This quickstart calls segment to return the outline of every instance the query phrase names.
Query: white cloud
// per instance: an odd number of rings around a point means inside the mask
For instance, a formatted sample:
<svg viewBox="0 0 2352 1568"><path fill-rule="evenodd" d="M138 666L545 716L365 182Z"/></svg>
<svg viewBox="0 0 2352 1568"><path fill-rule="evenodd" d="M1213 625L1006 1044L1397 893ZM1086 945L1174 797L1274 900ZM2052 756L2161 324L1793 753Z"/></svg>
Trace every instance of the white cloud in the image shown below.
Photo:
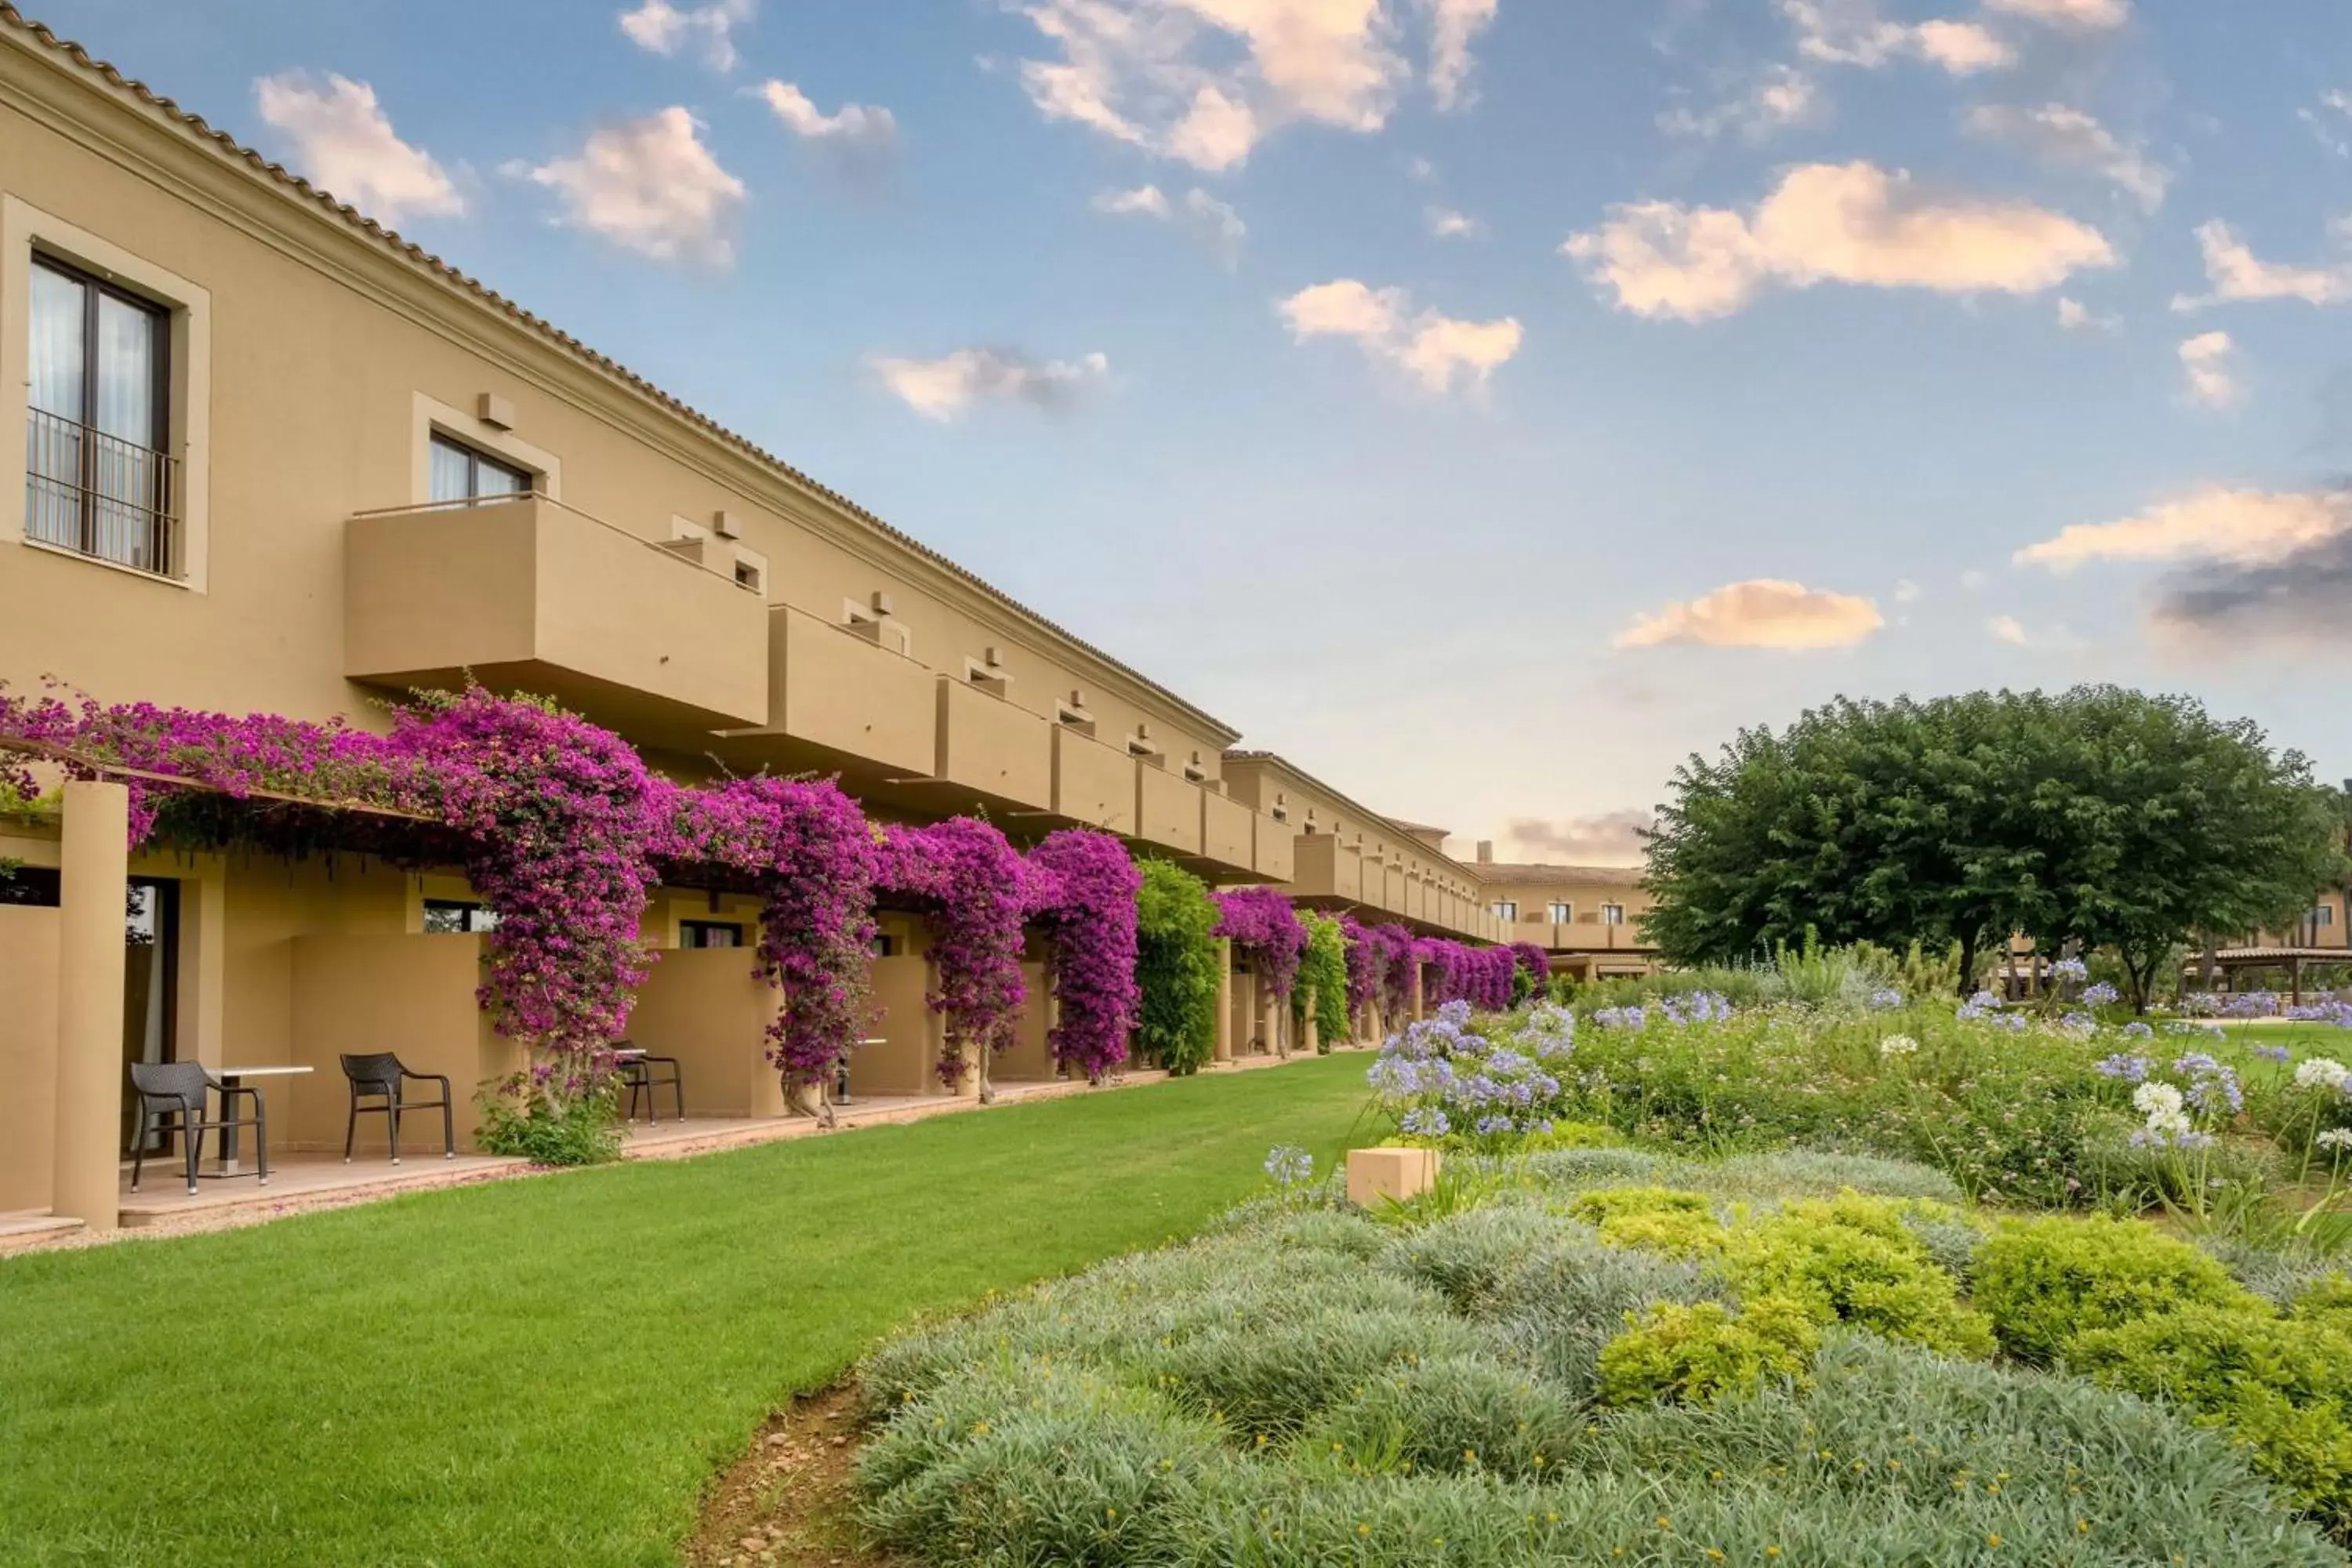
<svg viewBox="0 0 2352 1568"><path fill-rule="evenodd" d="M2096 315L2082 302L2070 297L2061 296L2056 302L2056 319L2062 330L2070 331L2112 332L2120 330L2121 319L2115 315Z"/></svg>
<svg viewBox="0 0 2352 1568"><path fill-rule="evenodd" d="M1429 232L1434 237L1444 238L1475 238L1484 236L1485 227L1482 223L1456 210L1439 206L1431 206L1424 212Z"/></svg>
<svg viewBox="0 0 2352 1568"><path fill-rule="evenodd" d="M1761 142L1785 128L1816 122L1822 116L1824 106L1812 79L1783 62L1768 65L1736 95L1701 112L1682 105L1663 112L1656 118L1659 129L1668 134L1712 141L1730 132L1754 142Z"/></svg>
<svg viewBox="0 0 2352 1568"><path fill-rule="evenodd" d="M1618 647L1642 647L1674 644L1790 649L1815 649L1848 647L1867 639L1885 624L1874 603L1865 597L1809 588L1797 582L1776 579L1757 579L1728 584L1689 601L1671 604L1654 614L1641 616L1614 639Z"/></svg>
<svg viewBox="0 0 2352 1568"><path fill-rule="evenodd" d="M664 0L644 0L635 9L620 14L618 20L624 33L642 48L664 56L674 56L691 47L698 47L705 62L716 71L730 71L738 62L738 53L731 35L735 26L751 19L757 0L721 0L715 4L680 8Z"/></svg>
<svg viewBox="0 0 2352 1568"><path fill-rule="evenodd" d="M2084 646L2081 639L2062 625L2036 630L2028 628L2017 616L2000 615L1989 618L1986 624L1987 632L1997 640L2017 647L2047 650L2078 650Z"/></svg>
<svg viewBox="0 0 2352 1568"><path fill-rule="evenodd" d="M1180 203L1173 201L1155 184L1148 184L1134 189L1099 192L1091 202L1096 211L1116 216L1141 216L1173 224L1191 234L1229 267L1235 261L1247 232L1246 225L1234 207L1197 187L1189 190Z"/></svg>
<svg viewBox="0 0 2352 1568"><path fill-rule="evenodd" d="M1427 157L1416 155L1408 160L1405 167L1408 177L1419 183L1429 183L1435 180L1437 172L1433 163Z"/></svg>
<svg viewBox="0 0 2352 1568"><path fill-rule="evenodd" d="M1924 590L1916 583L1906 578L1897 581L1893 595L1895 602L1900 605L1907 605L1917 601L1924 596Z"/></svg>
<svg viewBox="0 0 2352 1568"><path fill-rule="evenodd" d="M2052 538L2018 551L2013 558L2019 564L2036 564L2064 572L2090 562L2204 560L2241 566L2272 565L2313 545L2352 531L2352 492L2272 492L2214 487L2158 505L2139 514L2105 522L2072 524Z"/></svg>
<svg viewBox="0 0 2352 1568"><path fill-rule="evenodd" d="M1035 362L1015 350L982 347L963 349L932 360L876 357L868 363L884 386L923 416L943 422L955 420L980 401L1018 402L1051 412L1067 408L1088 388L1107 379L1109 367L1106 354L1092 353L1075 362Z"/></svg>
<svg viewBox="0 0 2352 1568"><path fill-rule="evenodd" d="M2190 310L2218 302L2295 299L2318 306L2352 301L2352 262L2330 267L2300 267L2265 262L2258 258L2225 222L2211 219L2196 229L2211 295L2200 297L2177 295L2171 303L2175 310Z"/></svg>
<svg viewBox="0 0 2352 1568"><path fill-rule="evenodd" d="M898 131L895 116L887 108L845 102L832 115L825 114L794 84L771 79L755 90L780 124L839 174L854 182L873 182L887 177L896 153Z"/></svg>
<svg viewBox="0 0 2352 1568"><path fill-rule="evenodd" d="M2178 353L2186 379L2186 392L2192 401L2208 407L2221 408L2235 405L2243 396L2243 387L2236 374L2238 361L2231 340L2226 332L2215 331L2190 337L2179 345Z"/></svg>
<svg viewBox="0 0 2352 1568"><path fill-rule="evenodd" d="M2123 26L2130 16L2130 0L1985 0L1989 9L2055 26L2086 32L2112 29Z"/></svg>
<svg viewBox="0 0 2352 1568"><path fill-rule="evenodd" d="M1396 27L1380 0L1016 0L1015 6L1058 50L1059 58L1022 62L1022 79L1034 106L1049 119L1071 120L1115 138L1213 171L1239 164L1268 130L1289 121L1309 121L1362 132L1383 125L1410 68L1392 47Z"/></svg>
<svg viewBox="0 0 2352 1568"><path fill-rule="evenodd" d="M799 138L886 146L895 141L897 130L894 114L887 108L845 102L834 115L825 116L796 85L771 79L758 91L780 123Z"/></svg>
<svg viewBox="0 0 2352 1568"><path fill-rule="evenodd" d="M1465 87L1473 66L1469 49L1476 36L1493 22L1498 8L1498 0L1418 0L1422 9L1430 15L1431 35L1428 82L1435 105L1444 111L1466 105L1472 99Z"/></svg>
<svg viewBox="0 0 2352 1568"><path fill-rule="evenodd" d="M463 212L464 203L451 178L431 156L398 138L370 85L331 73L322 86L300 71L257 79L254 84L257 109L263 120L293 145L292 164L308 181L381 222L394 225L411 214L449 216Z"/></svg>
<svg viewBox="0 0 2352 1568"><path fill-rule="evenodd" d="M1515 356L1524 340L1520 322L1510 317L1482 322L1447 317L1432 309L1414 312L1409 295L1402 289L1374 289L1356 279L1343 279L1305 289L1279 303L1281 311L1297 342L1325 335L1352 338L1369 357L1401 370L1426 392L1442 395L1460 386L1475 395L1484 390L1494 370Z"/></svg>
<svg viewBox="0 0 2352 1568"><path fill-rule="evenodd" d="M1114 216L1145 216L1165 220L1171 216L1172 208L1164 193L1156 184L1148 184L1130 190L1108 191L1097 194L1091 204L1097 212Z"/></svg>
<svg viewBox="0 0 2352 1568"><path fill-rule="evenodd" d="M734 256L727 232L744 199L745 186L719 164L699 139L700 123L682 107L672 106L640 119L611 124L590 134L578 154L520 171L563 198L563 223L596 233L628 249L662 260L700 260L724 268Z"/></svg>
<svg viewBox="0 0 2352 1568"><path fill-rule="evenodd" d="M1970 75L1984 71L2007 68L2017 63L2016 50L1979 24L1931 19L1914 28L1915 47L1921 57L1937 65L1952 75Z"/></svg>
<svg viewBox="0 0 2352 1568"><path fill-rule="evenodd" d="M2113 265L2114 252L2098 231L2056 212L2021 202L1931 196L1916 189L1907 174L1858 163L1791 168L1751 215L1656 201L1614 206L1601 227L1570 237L1561 250L1587 264L1590 280L1612 292L1618 308L1646 316L1697 321L1737 311L1769 283L1801 289L1827 281L1874 287L1916 287L1948 292L2038 293L2081 269Z"/></svg>
<svg viewBox="0 0 2352 1568"><path fill-rule="evenodd" d="M2033 641L2023 626L2015 616L2003 615L1991 617L1987 624L1988 631L1998 640L2018 647L2030 647Z"/></svg>
<svg viewBox="0 0 2352 1568"><path fill-rule="evenodd" d="M1963 588L1972 592L1981 590L1989 582L1989 574L1981 569L1970 568L1960 573L1958 581Z"/></svg>
<svg viewBox="0 0 2352 1568"><path fill-rule="evenodd" d="M2297 116L2328 153L2338 158L2352 158L2352 124L2338 125L2336 116L2352 122L2352 91L2331 90L2322 94L2319 108L2298 108Z"/></svg>
<svg viewBox="0 0 2352 1568"><path fill-rule="evenodd" d="M1905 58L1932 62L1952 75L1969 75L2015 65L2015 49L1980 24L1939 18L1910 26L1887 20L1879 14L1876 0L1780 0L1780 9L1795 30L1800 55L1820 62L1874 69Z"/></svg>
<svg viewBox="0 0 2352 1568"><path fill-rule="evenodd" d="M1965 123L1972 132L2021 145L2056 166L2086 172L2106 180L2132 197L2145 211L2153 213L2162 205L2171 177L2171 172L2149 161L2139 147L2125 143L2088 112L2065 105L2049 102L2038 108L2006 105L1982 105L1970 111Z"/></svg>

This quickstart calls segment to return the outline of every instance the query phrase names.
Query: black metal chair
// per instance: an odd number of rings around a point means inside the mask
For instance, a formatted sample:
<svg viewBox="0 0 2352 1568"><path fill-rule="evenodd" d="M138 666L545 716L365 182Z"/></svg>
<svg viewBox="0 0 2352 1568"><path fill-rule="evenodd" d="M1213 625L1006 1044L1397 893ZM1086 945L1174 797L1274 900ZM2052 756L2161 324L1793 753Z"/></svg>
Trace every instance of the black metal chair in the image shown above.
<svg viewBox="0 0 2352 1568"><path fill-rule="evenodd" d="M677 1058L643 1053L624 1045L623 1049L629 1053L620 1057L616 1064L628 1096L624 1120L635 1121L640 1093L645 1097L648 1126L657 1122L657 1089L664 1086L673 1087L678 1121L686 1119L681 1065ZM667 1068L667 1077L657 1075L656 1068Z"/></svg>
<svg viewBox="0 0 2352 1568"><path fill-rule="evenodd" d="M386 1116L392 1164L400 1163L400 1120L404 1111L439 1109L443 1114L446 1159L454 1158L454 1120L451 1081L446 1075L423 1074L407 1069L394 1053L341 1054L339 1059L348 1082L351 1098L343 1163L352 1163L358 1115L381 1112ZM406 1098L404 1085L408 1081L437 1083L441 1097L435 1100L416 1100ZM362 1104L362 1099L381 1100L375 1104Z"/></svg>
<svg viewBox="0 0 2352 1568"><path fill-rule="evenodd" d="M129 1070L139 1110L139 1128L133 1145L133 1161L130 1190L138 1193L148 1143L154 1136L177 1131L184 1147L188 1194L194 1196L198 1190L198 1167L205 1131L253 1128L257 1184L266 1185L268 1179L265 1106L259 1090L251 1087L228 1088L216 1083L201 1063L130 1063ZM232 1115L237 1098L250 1098L253 1113L249 1119ZM219 1116L207 1119L207 1094L220 1096ZM228 1150L226 1135L220 1142L224 1159Z"/></svg>

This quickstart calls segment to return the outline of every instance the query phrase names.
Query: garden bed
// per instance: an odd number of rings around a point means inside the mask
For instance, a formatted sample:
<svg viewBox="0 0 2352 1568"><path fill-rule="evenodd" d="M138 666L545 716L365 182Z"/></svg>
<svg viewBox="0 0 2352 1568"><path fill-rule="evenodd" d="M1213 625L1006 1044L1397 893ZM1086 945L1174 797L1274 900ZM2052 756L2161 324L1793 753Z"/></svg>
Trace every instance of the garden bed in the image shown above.
<svg viewBox="0 0 2352 1568"><path fill-rule="evenodd" d="M2347 1558L2237 1445L2159 1403L2032 1364L2034 1291L2006 1284L1992 1313L1969 1303L1966 1289L1986 1226L1940 1173L1899 1163L1786 1153L1703 1163L1623 1150L1537 1153L1505 1162L1383 1219L1340 1208L1327 1190L1255 1205L1193 1244L1129 1258L895 1342L866 1363L861 1394L878 1432L857 1463L875 1540L918 1561L1199 1564L1868 1563L2342 1564Z"/></svg>

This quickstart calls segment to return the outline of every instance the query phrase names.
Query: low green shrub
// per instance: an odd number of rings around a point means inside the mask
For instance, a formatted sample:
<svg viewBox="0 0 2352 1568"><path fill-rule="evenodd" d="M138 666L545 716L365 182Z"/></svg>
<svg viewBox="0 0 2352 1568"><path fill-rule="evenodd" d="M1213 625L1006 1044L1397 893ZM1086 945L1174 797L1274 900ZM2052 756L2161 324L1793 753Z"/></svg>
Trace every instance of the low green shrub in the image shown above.
<svg viewBox="0 0 2352 1568"><path fill-rule="evenodd" d="M1381 1257L1382 1267L1435 1287L1458 1309L1467 1309L1473 1300L1490 1294L1504 1274L1517 1267L1529 1252L1563 1231L1562 1222L1534 1204L1500 1202L1439 1219L1397 1237Z"/></svg>
<svg viewBox="0 0 2352 1568"><path fill-rule="evenodd" d="M1927 1248L1906 1226L1897 1204L1848 1194L1835 1199L1793 1201L1770 1218L1731 1232L1720 1268L1745 1301L1777 1297L1796 1305L1820 1323L1844 1322L1948 1354L1973 1359L1990 1358L1994 1349L1993 1330L1983 1315L1961 1304L1954 1277L1936 1266Z"/></svg>
<svg viewBox="0 0 2352 1568"><path fill-rule="evenodd" d="M2104 1216L2049 1218L2005 1221L1977 1252L1971 1289L1975 1305L1990 1317L2003 1351L2029 1365L2050 1365L2071 1338L2084 1331L2110 1328L2187 1305L2241 1307L2252 1300L2217 1259L2143 1223Z"/></svg>
<svg viewBox="0 0 2352 1568"><path fill-rule="evenodd" d="M2188 1409L2200 1424L2220 1426L2253 1451L2255 1466L2286 1486L2302 1505L2340 1530L2352 1526L2352 1335L2325 1318L2290 1321L2271 1315L2259 1306L2183 1305L2168 1311L2078 1333L2064 1347L2065 1364L2102 1384L2149 1397L2162 1396Z"/></svg>
<svg viewBox="0 0 2352 1568"><path fill-rule="evenodd" d="M2287 1314L2299 1321L2320 1323L2336 1330L2352 1331L2352 1279L2339 1272L2329 1274L2308 1284L2292 1298Z"/></svg>
<svg viewBox="0 0 2352 1568"><path fill-rule="evenodd" d="M1780 1298L1763 1296L1749 1300L1735 1312L1716 1302L1656 1305L1601 1349L1598 1365L1601 1403L1617 1406L1654 1403L1705 1404L1725 1394L1750 1390L1768 1377L1784 1378L1801 1385L1820 1336L1807 1308Z"/></svg>
<svg viewBox="0 0 2352 1568"><path fill-rule="evenodd" d="M1485 1473L1537 1479L1571 1447L1588 1421L1581 1405L1548 1381L1484 1355L1451 1355L1399 1369L1372 1382L1329 1411L1299 1440L1303 1453L1331 1453L1351 1470Z"/></svg>
<svg viewBox="0 0 2352 1568"><path fill-rule="evenodd" d="M576 1097L556 1108L520 1083L511 1082L476 1095L482 1119L478 1141L485 1152L547 1166L572 1167L608 1163L620 1157L624 1141L614 1089L610 1087Z"/></svg>
<svg viewBox="0 0 2352 1568"><path fill-rule="evenodd" d="M1503 1360L1538 1371L1579 1402L1597 1394L1601 1349L1633 1317L1657 1302L1687 1303L1725 1299L1727 1289L1690 1261L1604 1245L1592 1231L1578 1226L1532 1251L1468 1306Z"/></svg>
<svg viewBox="0 0 2352 1568"><path fill-rule="evenodd" d="M1602 1240L1612 1246L1638 1248L1682 1258L1700 1258L1722 1251L1727 1236L1705 1194L1658 1187L1595 1188L1578 1194L1565 1205L1570 1216L1594 1226Z"/></svg>

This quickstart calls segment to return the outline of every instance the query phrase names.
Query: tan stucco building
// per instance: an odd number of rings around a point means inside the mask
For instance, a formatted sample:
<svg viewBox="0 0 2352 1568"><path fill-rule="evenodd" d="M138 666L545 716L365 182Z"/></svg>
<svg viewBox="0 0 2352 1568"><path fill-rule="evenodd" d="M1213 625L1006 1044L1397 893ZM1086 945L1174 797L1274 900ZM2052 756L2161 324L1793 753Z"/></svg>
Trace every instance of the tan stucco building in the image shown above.
<svg viewBox="0 0 2352 1568"><path fill-rule="evenodd" d="M0 5L0 678L25 695L51 677L95 698L383 726L383 699L465 679L544 694L621 734L673 777L730 770L835 773L877 818L920 821L980 810L1021 840L1073 824L1105 828L1221 883L1262 881L1436 934L1502 940L1479 870L1268 753L1236 750L1236 731L805 475ZM338 1149L347 1107L338 1053L389 1049L469 1090L509 1064L474 1005L484 913L459 874L406 874L362 857L143 852L131 860L120 1060L83 1061L94 1023L58 968L74 930L58 897L70 829L0 821L0 856L24 868L1 887L0 1212L46 1208L76 1139L112 1156L130 1134L102 1084L135 1059L310 1068L271 1085L271 1145L291 1152ZM659 889L643 931L657 957L631 1024L636 1043L683 1060L696 1114L750 1117L780 1110L758 1040L774 1003L739 952L757 911L736 897ZM861 1094L937 1094L922 921L887 915L873 977L886 1021L854 1068ZM1232 1048L1272 1042L1287 1027L1235 977ZM997 1077L1050 1074L1041 1004Z"/></svg>

